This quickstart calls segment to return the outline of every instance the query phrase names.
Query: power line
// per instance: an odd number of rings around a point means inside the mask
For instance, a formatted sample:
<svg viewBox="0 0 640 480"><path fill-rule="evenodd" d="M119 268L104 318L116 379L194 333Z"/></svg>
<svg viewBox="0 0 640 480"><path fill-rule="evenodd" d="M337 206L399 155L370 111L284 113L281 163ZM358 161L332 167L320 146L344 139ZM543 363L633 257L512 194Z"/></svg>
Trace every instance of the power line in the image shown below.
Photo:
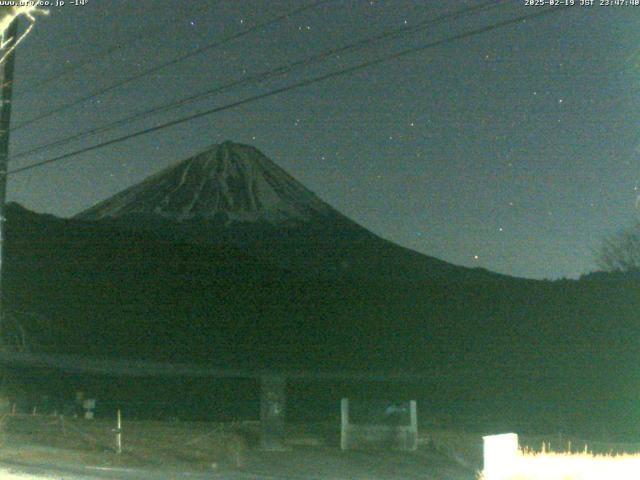
<svg viewBox="0 0 640 480"><path fill-rule="evenodd" d="M505 0L497 1L491 0L468 9L462 9L449 13L441 15L433 19L426 19L414 25L398 28L341 47L316 54L280 67L259 73L247 78L236 80L176 101L122 118L98 127L50 142L16 154L11 156L11 160L31 155L43 150L64 145L72 141L77 140L113 129L143 118L170 110L226 91L236 87L252 83L258 83L273 77L291 72L300 67L305 67L324 60L330 57L368 47L377 42L395 38L410 33L414 33L427 27L461 16L497 8L511 0Z"/></svg>
<svg viewBox="0 0 640 480"><path fill-rule="evenodd" d="M130 47L134 44L141 40L149 38L149 37L167 29L166 23L170 23L170 25L175 25L175 18L171 17L170 22L166 22L156 28L148 29L141 33L135 33L124 38L119 39L118 42L107 48L94 54L88 55L66 66L61 70L33 84L26 93L31 93L43 86L58 79L71 74L81 69L91 63L96 63L106 57L121 49ZM192 14L200 13L213 7L213 3L206 1L203 5L188 13Z"/></svg>
<svg viewBox="0 0 640 480"><path fill-rule="evenodd" d="M86 95L26 121L20 123L13 127L12 130L18 130L27 126L73 107L98 96L106 93L139 79L157 72L163 69L223 45L261 29L268 27L290 17L335 0L317 0L312 4L292 10L273 19L265 22L258 23L251 27L238 33L228 36L222 39L194 50L184 55L175 58L120 81Z"/></svg>
<svg viewBox="0 0 640 480"><path fill-rule="evenodd" d="M227 110L259 100L297 89L323 81L359 71L385 62L403 57L407 55L426 50L488 32L527 20L541 17L553 12L563 11L571 7L563 6L542 10L535 13L524 15L508 20L449 37L420 46L409 48L393 54L384 56L356 65L301 81L293 84L243 99L218 107L171 121L149 128L113 139L91 146L83 148L49 159L9 171L8 174L15 174L53 163L81 154L144 135L216 113Z"/></svg>

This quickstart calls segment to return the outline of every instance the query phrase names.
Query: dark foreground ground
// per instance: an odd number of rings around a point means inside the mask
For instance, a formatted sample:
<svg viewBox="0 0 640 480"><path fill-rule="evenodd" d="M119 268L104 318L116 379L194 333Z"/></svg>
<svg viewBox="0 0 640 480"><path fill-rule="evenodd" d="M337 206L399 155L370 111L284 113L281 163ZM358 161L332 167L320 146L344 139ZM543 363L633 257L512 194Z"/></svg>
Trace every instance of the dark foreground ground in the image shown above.
<svg viewBox="0 0 640 480"><path fill-rule="evenodd" d="M54 458L25 461L20 461L18 451L9 452L2 461L3 471L29 475L33 478L80 479L106 478L121 479L172 479L177 478L242 480L247 479L294 479L325 480L348 479L361 480L412 479L471 480L475 478L474 473L453 462L443 454L436 452L422 452L414 454L367 452L350 452L344 453L334 448L295 447L290 452L256 452L246 466L240 469L231 469L223 468L209 471L191 470L185 465L182 469L172 466L162 469L155 467L117 467L106 465L84 465ZM51 457L55 457L56 452L50 451Z"/></svg>
<svg viewBox="0 0 640 480"><path fill-rule="evenodd" d="M73 480L106 479L216 479L239 480L253 479L362 480L475 480L482 466L483 434L507 432L502 430L482 432L432 426L421 427L418 450L414 452L400 452L384 448L343 452L339 447L339 427L336 422L293 424L287 425L285 451L263 451L259 446L259 423L254 421L227 423L168 421L122 421L121 454L116 453L117 446L114 420L88 420L50 415L11 415L2 419L2 443L0 447L0 480L32 480L46 478ZM591 453L640 453L640 443L613 443L611 439L583 438L557 433L550 435L519 435L520 446L530 451L582 452L587 448Z"/></svg>
<svg viewBox="0 0 640 480"><path fill-rule="evenodd" d="M399 452L382 449L343 452L339 449L337 431L334 425L298 425L289 427L287 450L279 452L262 451L257 445L257 424L218 425L205 423L135 422L123 425L123 449L121 455L115 454L113 425L99 421L90 422L77 419L64 419L36 415L10 418L5 425L4 444L0 451L0 478L32 479L47 478L76 480L98 478L129 479L257 479L378 480L405 479L474 480L477 469L478 450L466 451L459 436L453 434L438 448L428 434L422 435L418 452Z"/></svg>

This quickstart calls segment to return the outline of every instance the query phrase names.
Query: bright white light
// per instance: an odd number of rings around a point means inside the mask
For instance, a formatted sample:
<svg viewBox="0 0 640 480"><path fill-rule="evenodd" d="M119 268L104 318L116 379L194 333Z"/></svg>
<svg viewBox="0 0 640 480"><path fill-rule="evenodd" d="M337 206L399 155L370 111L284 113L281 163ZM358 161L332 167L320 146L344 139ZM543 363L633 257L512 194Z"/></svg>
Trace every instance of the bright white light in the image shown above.
<svg viewBox="0 0 640 480"><path fill-rule="evenodd" d="M628 455L595 455L585 452L581 454L545 452L540 453L524 452L517 448L517 435L512 434L484 437L485 453L485 470L478 478L482 480L630 480L638 480L640 469L640 454Z"/></svg>
<svg viewBox="0 0 640 480"><path fill-rule="evenodd" d="M23 16L29 21L29 25L22 35L17 39L12 47L7 51L3 55L0 59L1 64L7 57L24 39L32 30L35 23L35 15L40 14L48 14L48 11L42 9L36 6L30 5L32 6L22 6L0 7L0 34L2 47L8 43L11 39L6 36L7 31L12 22L19 16Z"/></svg>
<svg viewBox="0 0 640 480"><path fill-rule="evenodd" d="M525 480L561 480L626 480L637 479L640 471L640 455L619 455L615 456L593 455L586 453L577 454L545 453L543 454L524 454L520 455L519 472L514 472L516 477Z"/></svg>
<svg viewBox="0 0 640 480"><path fill-rule="evenodd" d="M504 478L517 467L518 453L518 435L511 433L507 434L487 436L483 437L484 449L484 473L487 480L500 479Z"/></svg>

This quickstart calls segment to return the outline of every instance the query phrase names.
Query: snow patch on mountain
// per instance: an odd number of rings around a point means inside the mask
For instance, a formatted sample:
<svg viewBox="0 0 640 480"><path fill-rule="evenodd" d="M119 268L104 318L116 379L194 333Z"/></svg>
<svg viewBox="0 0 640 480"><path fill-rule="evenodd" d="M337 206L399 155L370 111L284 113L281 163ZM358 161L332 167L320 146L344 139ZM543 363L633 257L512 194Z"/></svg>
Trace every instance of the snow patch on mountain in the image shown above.
<svg viewBox="0 0 640 480"><path fill-rule="evenodd" d="M316 216L341 215L325 203L254 147L230 142L224 142L162 171L77 215L76 219L95 220L136 215L148 215L157 216L181 222L193 219L224 219L230 222L248 222L265 221L270 223L305 222Z"/></svg>

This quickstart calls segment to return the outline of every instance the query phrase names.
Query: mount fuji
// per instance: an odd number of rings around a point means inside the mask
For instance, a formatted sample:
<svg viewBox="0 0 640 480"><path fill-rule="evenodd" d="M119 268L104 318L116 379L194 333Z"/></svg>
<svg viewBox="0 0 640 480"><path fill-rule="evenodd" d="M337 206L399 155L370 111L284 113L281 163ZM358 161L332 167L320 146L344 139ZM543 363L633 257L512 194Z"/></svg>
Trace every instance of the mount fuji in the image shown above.
<svg viewBox="0 0 640 480"><path fill-rule="evenodd" d="M256 149L246 145L225 142L166 169L77 215L77 219L96 220L137 216L156 217L178 222L183 222L196 219L214 221L225 224L249 222L264 222L275 225L284 225L310 221L315 218L335 217L339 214Z"/></svg>
<svg viewBox="0 0 640 480"><path fill-rule="evenodd" d="M3 290L5 317L1 334L6 343L30 351L85 355L108 358L184 362L247 369L277 369L302 371L434 373L429 395L442 395L433 402L456 404L456 398L482 398L496 409L513 402L512 392L519 392L523 416L530 415L531 397L547 402L552 391L557 398L578 399L566 411L584 408L582 393L587 390L595 401L618 391L634 402L632 370L618 367L639 364L636 340L640 335L637 317L640 306L637 280L610 277L558 282L519 279L457 266L401 247L379 237L330 207L253 147L225 142L167 169L78 215L75 219L63 219L29 211L17 205L8 205ZM19 377L28 383L41 376L26 372ZM594 349L594 331L598 334L598 346ZM628 407L619 419L628 419Z"/></svg>
<svg viewBox="0 0 640 480"><path fill-rule="evenodd" d="M253 146L227 141L171 166L76 215L75 220L105 223L118 228L150 232L164 240L238 247L255 257L274 262L282 267L313 275L342 274L411 278L445 278L455 280L495 279L502 276L484 270L459 267L399 246L377 236L331 207Z"/></svg>

